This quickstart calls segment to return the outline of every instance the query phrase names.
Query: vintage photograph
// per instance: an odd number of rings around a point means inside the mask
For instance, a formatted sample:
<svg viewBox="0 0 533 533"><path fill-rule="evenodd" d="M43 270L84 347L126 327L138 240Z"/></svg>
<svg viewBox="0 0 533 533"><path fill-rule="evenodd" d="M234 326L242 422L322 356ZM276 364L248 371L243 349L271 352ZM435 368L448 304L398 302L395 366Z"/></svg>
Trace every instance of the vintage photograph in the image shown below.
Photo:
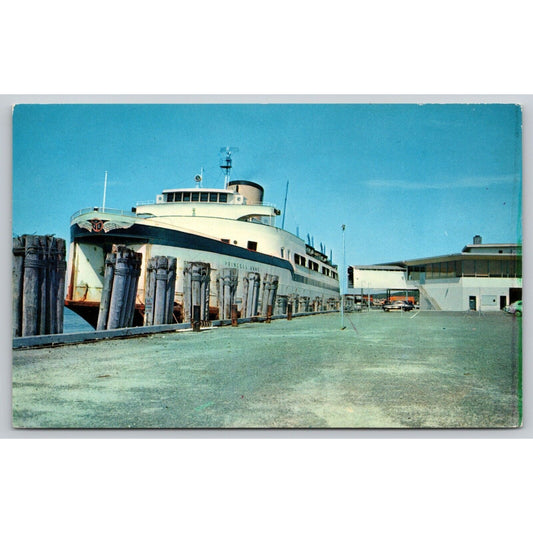
<svg viewBox="0 0 533 533"><path fill-rule="evenodd" d="M522 423L522 112L519 103L424 104L274 103L107 104L20 104L13 107L12 290L12 424L14 428L168 428L259 429L295 428L519 428Z"/></svg>

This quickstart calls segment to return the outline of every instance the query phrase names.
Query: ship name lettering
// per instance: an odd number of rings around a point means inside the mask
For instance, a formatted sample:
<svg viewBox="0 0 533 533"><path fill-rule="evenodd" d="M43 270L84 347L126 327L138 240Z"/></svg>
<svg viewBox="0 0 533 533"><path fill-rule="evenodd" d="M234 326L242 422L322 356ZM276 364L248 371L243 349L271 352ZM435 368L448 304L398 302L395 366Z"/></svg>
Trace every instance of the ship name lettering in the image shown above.
<svg viewBox="0 0 533 533"><path fill-rule="evenodd" d="M226 260L224 264L225 267L234 268L242 270L246 270L255 272L259 272L259 268L254 266L248 266L242 263L231 261Z"/></svg>

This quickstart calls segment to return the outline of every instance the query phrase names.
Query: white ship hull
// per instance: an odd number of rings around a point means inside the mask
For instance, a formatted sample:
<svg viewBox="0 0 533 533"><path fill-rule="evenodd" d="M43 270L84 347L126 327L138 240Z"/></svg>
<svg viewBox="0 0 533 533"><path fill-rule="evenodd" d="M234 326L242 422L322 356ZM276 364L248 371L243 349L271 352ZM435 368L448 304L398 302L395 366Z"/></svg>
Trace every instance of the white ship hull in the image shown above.
<svg viewBox="0 0 533 533"><path fill-rule="evenodd" d="M168 256L177 258L177 275L174 301L177 321L184 320L181 311L184 301L184 268L187 263L196 262L209 263L211 268L211 288L209 301L210 319L218 318L219 302L215 287L217 277L223 269L235 269L239 274L235 302L239 309L243 299L243 277L252 272L260 273L261 279L267 274L278 276L278 300L294 302L296 312L300 301L311 302L316 310L338 309L339 299L338 275L335 267L323 254L316 251L299 238L286 231L268 224L213 216L198 216L194 213L171 217L146 215L146 213L128 214L111 210L84 210L71 219L71 241L68 269L68 288L66 305L96 327L104 279L105 255L111 251L113 245L123 245L142 254L142 264L135 304L136 308L134 325L143 325L147 265L150 258L157 256ZM252 242L256 250L247 247ZM231 240L223 237L231 235ZM194 229L201 228L202 233Z"/></svg>

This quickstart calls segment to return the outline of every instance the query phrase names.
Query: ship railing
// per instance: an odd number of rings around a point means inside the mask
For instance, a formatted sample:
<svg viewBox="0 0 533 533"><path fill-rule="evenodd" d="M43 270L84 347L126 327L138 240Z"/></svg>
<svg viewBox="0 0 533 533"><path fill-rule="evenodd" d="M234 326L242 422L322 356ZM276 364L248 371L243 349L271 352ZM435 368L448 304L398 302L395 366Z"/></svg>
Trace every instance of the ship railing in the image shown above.
<svg viewBox="0 0 533 533"><path fill-rule="evenodd" d="M90 207L81 209L73 214L70 219L71 222L76 218L84 214L95 212L96 213L105 213L121 215L136 216L130 211L128 211L111 208L97 207Z"/></svg>

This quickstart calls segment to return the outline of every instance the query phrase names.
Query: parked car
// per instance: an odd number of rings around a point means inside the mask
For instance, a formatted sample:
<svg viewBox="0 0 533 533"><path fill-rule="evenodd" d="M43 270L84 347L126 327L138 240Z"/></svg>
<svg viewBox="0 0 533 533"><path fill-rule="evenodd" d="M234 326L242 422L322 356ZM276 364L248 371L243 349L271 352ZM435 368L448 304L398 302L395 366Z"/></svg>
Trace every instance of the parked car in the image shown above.
<svg viewBox="0 0 533 533"><path fill-rule="evenodd" d="M395 300L397 301L387 301L382 305L382 309L385 311L401 310L406 311L410 311L414 308L413 304L407 301Z"/></svg>
<svg viewBox="0 0 533 533"><path fill-rule="evenodd" d="M509 305L504 308L504 311L508 313L513 314L516 316L522 316L522 300L519 300Z"/></svg>

